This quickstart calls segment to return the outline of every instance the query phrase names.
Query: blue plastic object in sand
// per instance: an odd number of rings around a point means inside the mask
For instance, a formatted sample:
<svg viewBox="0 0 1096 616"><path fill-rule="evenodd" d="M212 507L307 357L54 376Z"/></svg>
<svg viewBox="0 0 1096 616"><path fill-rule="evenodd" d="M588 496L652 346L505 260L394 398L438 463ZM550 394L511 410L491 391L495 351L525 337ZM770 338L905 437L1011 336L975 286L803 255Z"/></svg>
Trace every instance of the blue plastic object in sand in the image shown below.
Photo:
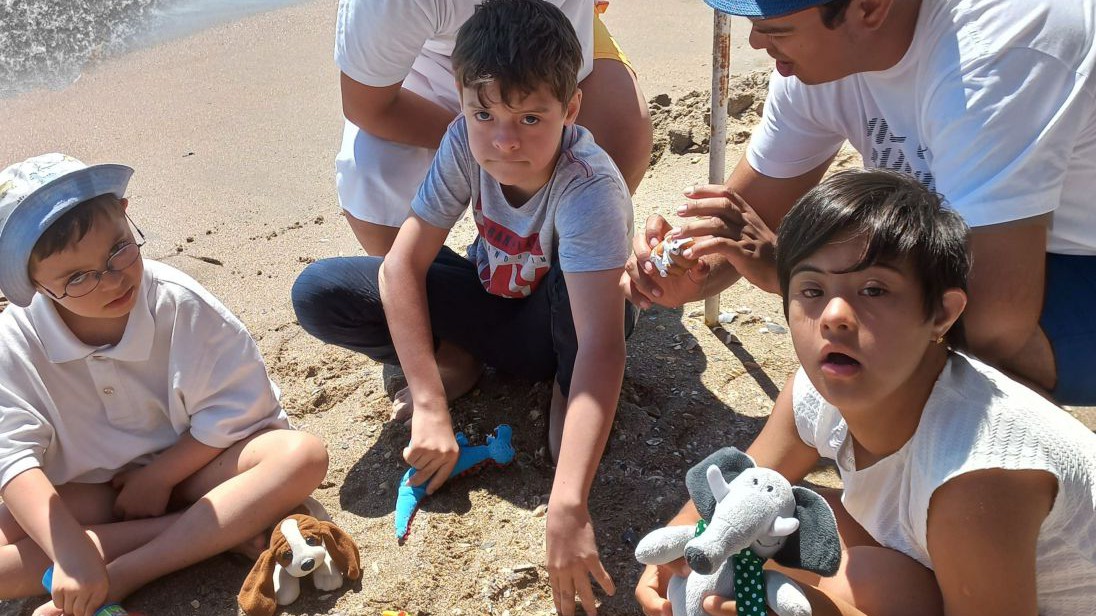
<svg viewBox="0 0 1096 616"><path fill-rule="evenodd" d="M118 603L109 603L104 605L94 612L93 616L128 616L128 612ZM51 565L46 570L42 578L42 585L47 593L52 593L52 588L53 566Z"/></svg>
<svg viewBox="0 0 1096 616"><path fill-rule="evenodd" d="M488 436L486 445L469 446L467 439L463 433L457 433L456 438L460 450L458 460L450 475L450 479L478 470L484 466L492 464L503 466L509 464L516 455L511 443L512 431L510 426L503 424L496 428L493 435ZM409 535L411 523L422 501L426 496L426 484L412 487L408 484L416 469L412 468L407 470L402 479L398 489L395 512L395 533L398 540L402 542Z"/></svg>

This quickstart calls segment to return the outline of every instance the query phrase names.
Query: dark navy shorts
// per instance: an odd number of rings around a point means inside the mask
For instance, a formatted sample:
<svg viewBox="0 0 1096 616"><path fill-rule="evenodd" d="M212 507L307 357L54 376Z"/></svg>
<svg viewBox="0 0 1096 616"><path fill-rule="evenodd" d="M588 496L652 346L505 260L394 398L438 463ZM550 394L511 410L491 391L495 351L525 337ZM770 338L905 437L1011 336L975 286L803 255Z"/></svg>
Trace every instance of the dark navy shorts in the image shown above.
<svg viewBox="0 0 1096 616"><path fill-rule="evenodd" d="M1082 406L1096 406L1096 256L1048 254L1046 264L1046 283L1043 310L1040 323L1052 346L1057 370L1057 383L1051 394L1059 404Z"/></svg>

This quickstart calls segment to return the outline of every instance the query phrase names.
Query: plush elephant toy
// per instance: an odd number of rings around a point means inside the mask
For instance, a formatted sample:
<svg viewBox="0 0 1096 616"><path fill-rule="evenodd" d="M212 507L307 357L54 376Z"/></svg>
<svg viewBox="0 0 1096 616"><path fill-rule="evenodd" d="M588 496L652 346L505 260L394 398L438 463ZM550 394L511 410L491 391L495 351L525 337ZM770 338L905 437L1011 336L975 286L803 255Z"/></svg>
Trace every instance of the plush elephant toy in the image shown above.
<svg viewBox="0 0 1096 616"><path fill-rule="evenodd" d="M703 616L702 599L711 594L735 598L740 616L766 615L766 605L780 616L811 616L810 604L797 584L779 572L762 570L763 561L770 558L787 567L808 570L824 576L834 576L840 564L841 550L833 511L822 497L808 489L790 485L786 479L773 470L757 467L749 456L730 446L715 452L688 471L686 482L690 495L702 517L697 526L670 526L650 532L637 544L636 557L643 564L663 565L683 556L693 571L687 578L672 577L667 592L675 616Z"/></svg>

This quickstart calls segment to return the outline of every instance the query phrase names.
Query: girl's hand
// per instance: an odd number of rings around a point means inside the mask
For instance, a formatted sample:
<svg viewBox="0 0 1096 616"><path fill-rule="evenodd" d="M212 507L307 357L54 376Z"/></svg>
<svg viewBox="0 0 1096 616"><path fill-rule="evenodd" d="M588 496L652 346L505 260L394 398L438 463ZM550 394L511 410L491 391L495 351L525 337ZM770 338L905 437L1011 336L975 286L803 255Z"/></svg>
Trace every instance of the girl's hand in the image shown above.
<svg viewBox="0 0 1096 616"><path fill-rule="evenodd" d="M147 466L123 472L115 476L111 483L118 492L113 509L116 516L125 520L143 518L158 517L165 514L174 486L160 478L149 465Z"/></svg>
<svg viewBox="0 0 1096 616"><path fill-rule="evenodd" d="M716 595L708 595L703 601L702 606L706 613L712 616L737 616L736 602Z"/></svg>
<svg viewBox="0 0 1096 616"><path fill-rule="evenodd" d="M55 606L66 614L74 616L93 616L94 612L105 603L109 588L109 581L104 562L97 552L89 546L88 550L75 550L54 565L51 594Z"/></svg>
<svg viewBox="0 0 1096 616"><path fill-rule="evenodd" d="M590 576L594 578L606 593L611 596L615 593L615 584L605 569L600 559L588 510L581 506L554 506L550 501L547 522L547 562L555 607L558 615L573 616L575 612L575 598L577 594L587 615L596 616L597 612Z"/></svg>

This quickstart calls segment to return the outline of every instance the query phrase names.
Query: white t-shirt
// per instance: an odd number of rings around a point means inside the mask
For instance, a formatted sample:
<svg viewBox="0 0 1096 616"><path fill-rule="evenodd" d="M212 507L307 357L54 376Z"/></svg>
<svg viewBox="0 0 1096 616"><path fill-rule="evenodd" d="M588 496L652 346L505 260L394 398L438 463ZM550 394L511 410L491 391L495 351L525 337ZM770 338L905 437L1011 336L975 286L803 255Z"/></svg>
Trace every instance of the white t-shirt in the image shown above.
<svg viewBox="0 0 1096 616"><path fill-rule="evenodd" d="M565 126L559 157L550 180L518 208L508 202L498 181L480 167L470 151L465 115L460 116L450 125L423 184L411 205L414 213L431 225L449 230L471 205L479 236L469 251L485 290L501 297L520 298L531 295L555 261L565 273L602 271L624 267L630 254L630 238L633 224L631 199L626 184L610 158L594 141L589 131L578 125Z"/></svg>
<svg viewBox="0 0 1096 616"><path fill-rule="evenodd" d="M164 264L147 260L137 300L118 345L94 348L79 341L60 318L52 301L39 293L27 308L9 306L0 316L0 482L0 488L26 469L41 468L53 484L106 482L130 464L146 465L154 454L171 446L187 431L199 442L222 449L268 426L286 428L290 425L257 347L247 330L221 303L190 277Z"/></svg>
<svg viewBox="0 0 1096 616"><path fill-rule="evenodd" d="M796 177L823 163L848 139L869 166L893 169L912 174L944 196L972 227L990 225L1054 212L1047 251L1062 254L1096 254L1096 19L1096 0L923 0L911 47L900 62L888 70L855 74L834 82L808 86L797 79L773 74L763 120L751 139L747 160L758 172L771 177Z"/></svg>
<svg viewBox="0 0 1096 616"><path fill-rule="evenodd" d="M801 368L794 378L792 394L795 420L800 438L822 456L836 461L844 486L842 502L854 519L880 544L904 553L932 569L927 540L927 520L930 501L936 489L958 475L985 469L1044 470L1055 476L1059 486L1052 510L1041 526L1037 544L1036 565L1038 604L1040 616L1091 616L1096 613L1096 436L1073 417L1030 390L977 360L954 353L936 382L914 435L900 450L866 468L858 470L848 429L838 410L823 399Z"/></svg>
<svg viewBox="0 0 1096 616"><path fill-rule="evenodd" d="M458 29L473 13L480 0L340 0L336 26L335 62L341 71L354 80L367 86L384 87L400 82L407 76L421 52L448 59L452 54ZM592 0L548 0L562 10L574 27L583 52L583 63L578 76L580 81L591 73L593 58L593 28L594 8Z"/></svg>

